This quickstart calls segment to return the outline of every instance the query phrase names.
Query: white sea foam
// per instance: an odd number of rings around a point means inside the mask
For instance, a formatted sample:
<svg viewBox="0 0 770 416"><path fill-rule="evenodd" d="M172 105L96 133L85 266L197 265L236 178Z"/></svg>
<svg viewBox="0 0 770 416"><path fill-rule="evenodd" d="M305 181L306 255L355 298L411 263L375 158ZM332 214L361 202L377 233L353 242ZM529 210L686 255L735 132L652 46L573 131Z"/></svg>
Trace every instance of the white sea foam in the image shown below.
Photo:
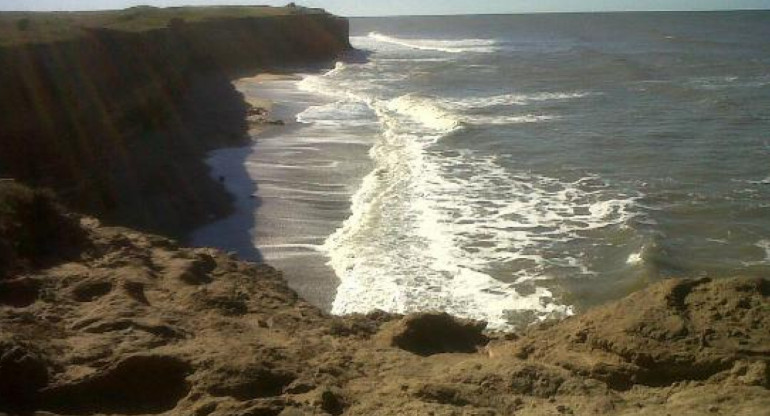
<svg viewBox="0 0 770 416"><path fill-rule="evenodd" d="M375 116L371 109L364 103L357 101L351 101L345 100L333 102L328 104L310 107L298 114L296 118L298 122L308 124L316 124L332 126L338 126L342 125L349 126L355 126L368 125L372 124L372 120Z"/></svg>
<svg viewBox="0 0 770 416"><path fill-rule="evenodd" d="M300 90L334 98L342 102L353 103L361 103L372 108L374 99L370 97L370 93L366 89L367 86L376 90L379 87L367 82L358 82L355 79L351 80L344 76L349 68L345 63L337 62L333 69L321 75L308 75L298 82L297 86ZM332 105L338 105L336 102Z"/></svg>
<svg viewBox="0 0 770 416"><path fill-rule="evenodd" d="M376 61L380 63L403 62L415 63L416 62L447 62L451 60L450 58L422 58L406 57L404 58L377 58Z"/></svg>
<svg viewBox="0 0 770 416"><path fill-rule="evenodd" d="M496 163L493 158L476 156L470 153L449 157L431 153L428 145L409 136L386 132L387 139L374 147L372 154L378 169L368 176L353 200L353 215L323 246L332 258L332 264L342 282L333 306L334 313L362 312L376 308L402 312L431 309L446 310L459 315L488 321L494 328L507 328L509 316L525 310L541 318L571 313L570 307L556 303L547 289L537 286L535 293L522 295L512 286L492 278L492 269L508 269L510 280L519 282L550 277L547 270L556 267L578 273L591 274L578 253L566 256L559 244L581 237L582 232L623 223L630 217L629 208L633 198L602 199L601 192L581 182L564 183L555 179L530 175L512 176Z"/></svg>
<svg viewBox="0 0 770 416"><path fill-rule="evenodd" d="M770 176L768 176L768 177L761 180L751 180L745 182L752 184L770 185Z"/></svg>
<svg viewBox="0 0 770 416"><path fill-rule="evenodd" d="M372 98L372 92L360 90L363 83L352 83L348 80L340 80L338 76L345 70L346 66L339 62L334 69L320 76L315 75L304 78L299 84L300 89L338 98L339 101L323 106L309 108L297 117L299 122L333 125L356 123L366 124L375 108L385 106L387 110L394 111L439 132L448 132L460 128L464 124L476 124L499 125L544 122L559 118L546 114L522 114L494 116L463 114L462 110L482 105L487 100L482 98L453 101L410 94L383 101ZM544 93L518 97L519 102L525 103L525 98L534 101L569 99L582 97L589 93ZM508 97L505 102L509 102L514 98ZM497 102L504 102L501 97Z"/></svg>
<svg viewBox="0 0 770 416"><path fill-rule="evenodd" d="M626 261L626 263L630 265L634 265L641 264L643 261L642 253L641 251L639 252L633 253L629 255Z"/></svg>
<svg viewBox="0 0 770 416"><path fill-rule="evenodd" d="M760 240L760 241L756 243L756 246L760 248L765 250L765 257L764 262L768 264L770 264L770 240Z"/></svg>
<svg viewBox="0 0 770 416"><path fill-rule="evenodd" d="M486 39L439 40L437 39L407 39L389 36L375 32L371 32L368 37L376 41L418 50L435 51L458 54L470 52L481 53L495 53L498 49L496 40Z"/></svg>
<svg viewBox="0 0 770 416"><path fill-rule="evenodd" d="M558 119L558 117L552 115L534 114L527 114L523 115L499 116L471 116L465 117L466 122L475 124L486 125L506 125L511 124L534 123Z"/></svg>
<svg viewBox="0 0 770 416"><path fill-rule="evenodd" d="M763 76L747 78L740 78L736 76L699 77L693 78L687 81L685 84L699 90L720 90L734 88L761 88L770 85L770 76Z"/></svg>
<svg viewBox="0 0 770 416"><path fill-rule="evenodd" d="M465 114L453 109L446 101L411 94L399 97L388 102L388 108L419 122L429 128L443 132L449 132L460 128L465 124L488 125L502 125L543 122L558 119L557 116L545 114L492 115Z"/></svg>
<svg viewBox="0 0 770 416"><path fill-rule="evenodd" d="M335 63L335 67L324 74L322 75L325 77L331 77L343 71L347 68L346 64L343 62L339 62L339 61Z"/></svg>
<svg viewBox="0 0 770 416"><path fill-rule="evenodd" d="M342 314L380 309L396 312L442 310L465 317L489 321L491 328L508 329L518 314L539 319L570 314L571 306L560 304L548 289L535 283L528 291L518 291L514 284L558 277L562 274L592 275L582 251L569 245L597 228L623 225L633 214L631 208L636 196L609 192L600 178L591 176L570 182L524 172L514 173L495 157L467 151L446 153L436 149L436 143L469 123L506 124L541 122L557 118L547 114L475 115L463 110L488 104L488 98L453 106L449 100L415 94L394 97L365 78L356 79L356 68L342 65L323 75L305 77L299 88L326 95L338 101L302 113L300 121L321 125L364 121L355 114L367 114L363 106L367 107L382 130L381 136L369 152L375 169L366 176L351 200L351 215L321 247L341 282L331 312ZM515 103L580 98L587 93L574 92L498 98L498 102ZM348 109L355 113L347 119L340 114Z"/></svg>
<svg viewBox="0 0 770 416"><path fill-rule="evenodd" d="M558 119L554 115L540 114L496 115L486 115L466 114L454 109L444 100L410 94L398 97L388 102L387 106L389 110L395 111L416 121L433 130L446 133L461 128L464 124L487 125L506 125L511 124L534 123Z"/></svg>
<svg viewBox="0 0 770 416"><path fill-rule="evenodd" d="M445 105L459 109L477 109L500 106L525 105L535 102L554 101L560 101L569 100L587 97L596 94L591 92L579 91L574 92L544 92L528 94L507 94L484 97L470 97L460 98L450 101L446 101Z"/></svg>
<svg viewBox="0 0 770 416"><path fill-rule="evenodd" d="M421 123L428 128L444 132L448 132L460 127L461 121L457 116L441 108L435 101L414 95L406 95L395 98L387 103L387 109L408 117Z"/></svg>
<svg viewBox="0 0 770 416"><path fill-rule="evenodd" d="M770 265L770 240L763 239L755 243L754 246L764 251L764 256L761 260L751 261L742 261L741 263L746 266L766 266Z"/></svg>

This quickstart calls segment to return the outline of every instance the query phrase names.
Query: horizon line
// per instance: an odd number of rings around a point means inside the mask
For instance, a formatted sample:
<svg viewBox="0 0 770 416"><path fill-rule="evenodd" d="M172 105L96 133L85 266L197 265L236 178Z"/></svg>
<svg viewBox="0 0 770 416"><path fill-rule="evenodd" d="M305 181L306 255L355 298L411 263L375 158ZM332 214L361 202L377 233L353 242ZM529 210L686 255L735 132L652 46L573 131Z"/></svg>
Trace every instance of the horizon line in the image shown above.
<svg viewBox="0 0 770 416"><path fill-rule="evenodd" d="M366 18L411 17L441 17L464 16L495 16L518 15L547 14L609 14L632 13L704 13L727 12L742 12L749 11L770 12L770 8L737 8L735 9L699 9L695 10L675 9L663 9L615 10L598 10L576 11L538 11L516 12L484 13L460 13L438 14L405 14L383 15L356 15L340 16L348 18Z"/></svg>
<svg viewBox="0 0 770 416"><path fill-rule="evenodd" d="M400 17L440 17L463 16L493 16L547 14L609 14L632 13L702 13L725 12L743 12L747 11L770 12L770 8L752 8L698 9L646 9L624 10L584 10L558 11L554 10L509 12L475 13L411 14L354 15L335 14L324 8L320 8L327 12L341 17L352 18L377 18ZM16 9L12 10L4 10L0 9L0 13L12 13L16 12L39 13L73 12L120 11L142 6L132 6L120 9L113 8L77 9L25 10ZM271 7L280 8L284 6L242 5L181 5L179 6L148 6L160 9L183 8L239 7Z"/></svg>

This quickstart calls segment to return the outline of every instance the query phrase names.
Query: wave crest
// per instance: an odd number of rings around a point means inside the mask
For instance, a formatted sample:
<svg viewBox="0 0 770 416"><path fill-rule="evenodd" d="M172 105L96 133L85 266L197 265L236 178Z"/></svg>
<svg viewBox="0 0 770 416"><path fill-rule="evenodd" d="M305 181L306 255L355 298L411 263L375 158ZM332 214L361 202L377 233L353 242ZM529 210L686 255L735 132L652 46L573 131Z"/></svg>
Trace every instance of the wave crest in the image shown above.
<svg viewBox="0 0 770 416"><path fill-rule="evenodd" d="M414 120L431 129L443 132L449 132L461 126L462 122L457 116L439 106L435 100L410 94L395 98L387 103L387 109L409 117Z"/></svg>
<svg viewBox="0 0 770 416"><path fill-rule="evenodd" d="M406 39L389 36L375 32L370 32L368 37L377 41L396 45L412 49L443 52L448 53L465 53L469 52L482 53L493 53L499 50L496 40L486 39L439 40L437 39Z"/></svg>
<svg viewBox="0 0 770 416"><path fill-rule="evenodd" d="M577 99L587 97L596 94L585 91L575 91L573 92L541 92L529 94L507 94L485 97L470 97L458 99L447 103L451 107L459 109L477 109L502 106L510 106L514 105L518 106L527 105L532 103L552 101L563 101Z"/></svg>

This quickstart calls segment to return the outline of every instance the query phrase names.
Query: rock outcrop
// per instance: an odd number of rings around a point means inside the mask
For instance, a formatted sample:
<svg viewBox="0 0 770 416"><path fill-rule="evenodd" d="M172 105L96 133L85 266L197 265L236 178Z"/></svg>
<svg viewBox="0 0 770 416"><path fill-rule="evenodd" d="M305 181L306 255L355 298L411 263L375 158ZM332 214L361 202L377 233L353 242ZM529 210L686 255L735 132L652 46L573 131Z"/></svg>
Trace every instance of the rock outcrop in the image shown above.
<svg viewBox="0 0 770 416"><path fill-rule="evenodd" d="M0 303L0 414L77 415L427 415L682 414L763 414L770 405L770 281L760 279L668 280L619 301L559 322L546 322L520 334L483 333L484 324L433 312L403 317L380 312L344 317L331 317L299 298L270 266L244 263L214 249L184 249L171 240L126 229L102 227L95 220L83 219L82 228L88 239L77 256L40 269L33 268L2 280L2 291L11 286L17 295L0 297L25 300Z"/></svg>
<svg viewBox="0 0 770 416"><path fill-rule="evenodd" d="M68 213L56 200L50 192L32 189L11 181L0 182L0 304L24 304L33 302L35 298L36 282L27 280L12 282L3 282L5 277L58 262L69 257L78 255L87 241L76 216Z"/></svg>

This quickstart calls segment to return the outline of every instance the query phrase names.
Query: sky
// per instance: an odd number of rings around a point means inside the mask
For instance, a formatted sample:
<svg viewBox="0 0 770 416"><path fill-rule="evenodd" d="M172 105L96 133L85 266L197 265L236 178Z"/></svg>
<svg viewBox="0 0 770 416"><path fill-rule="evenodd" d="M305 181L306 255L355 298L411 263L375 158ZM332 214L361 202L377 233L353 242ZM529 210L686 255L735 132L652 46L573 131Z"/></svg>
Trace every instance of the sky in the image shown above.
<svg viewBox="0 0 770 416"><path fill-rule="evenodd" d="M541 0L537 1L525 0L298 0L296 4L311 7L322 7L336 14L346 16L419 15L506 13L565 12L615 11L650 10L712 10L735 9L770 9L770 0ZM19 10L82 10L117 9L140 5L158 6L247 4L285 5L288 0L161 0L0 0L0 11Z"/></svg>

